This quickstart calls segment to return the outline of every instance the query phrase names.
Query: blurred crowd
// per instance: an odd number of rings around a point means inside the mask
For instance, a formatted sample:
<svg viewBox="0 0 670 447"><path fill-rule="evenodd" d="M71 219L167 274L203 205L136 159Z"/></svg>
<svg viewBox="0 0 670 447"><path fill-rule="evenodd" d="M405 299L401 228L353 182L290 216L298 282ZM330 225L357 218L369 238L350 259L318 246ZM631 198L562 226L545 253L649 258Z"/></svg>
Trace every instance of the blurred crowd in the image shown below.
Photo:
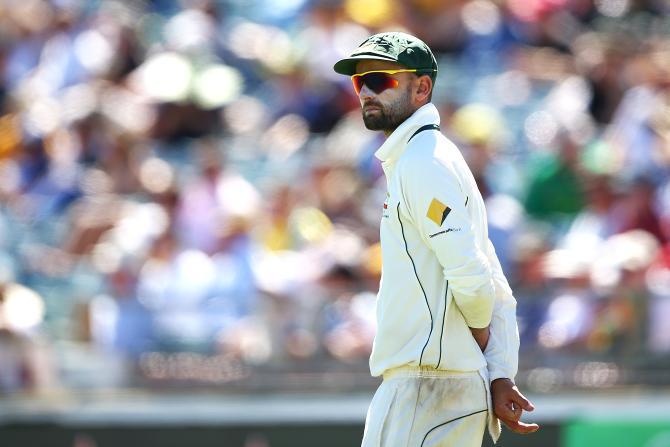
<svg viewBox="0 0 670 447"><path fill-rule="evenodd" d="M214 383L245 376L240 370L322 371L335 365L365 371L374 333L375 296L381 272L378 227L387 186L374 152L384 140L363 127L358 102L348 78L334 74L331 65L375 31L403 29L424 39L436 52L440 69L433 98L442 115L442 129L463 151L487 203L491 237L518 300L522 374L539 389L571 383L604 387L625 380L625 370L658 370L668 378L670 345L670 183L670 2L661 0L6 0L0 2L0 392L54 387L123 386L164 379Z"/></svg>

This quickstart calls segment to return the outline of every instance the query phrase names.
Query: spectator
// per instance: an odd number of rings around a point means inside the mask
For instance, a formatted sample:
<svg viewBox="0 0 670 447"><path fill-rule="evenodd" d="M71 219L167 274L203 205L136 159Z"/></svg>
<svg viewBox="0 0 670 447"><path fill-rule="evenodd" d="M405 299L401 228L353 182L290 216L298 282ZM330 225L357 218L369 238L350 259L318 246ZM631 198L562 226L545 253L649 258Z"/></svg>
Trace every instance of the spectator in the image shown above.
<svg viewBox="0 0 670 447"><path fill-rule="evenodd" d="M580 171L580 147L569 135L564 134L559 137L556 153L539 162L529 174L530 179L524 204L525 209L530 216L545 221L562 221L573 218L583 207L585 199L583 175Z"/></svg>

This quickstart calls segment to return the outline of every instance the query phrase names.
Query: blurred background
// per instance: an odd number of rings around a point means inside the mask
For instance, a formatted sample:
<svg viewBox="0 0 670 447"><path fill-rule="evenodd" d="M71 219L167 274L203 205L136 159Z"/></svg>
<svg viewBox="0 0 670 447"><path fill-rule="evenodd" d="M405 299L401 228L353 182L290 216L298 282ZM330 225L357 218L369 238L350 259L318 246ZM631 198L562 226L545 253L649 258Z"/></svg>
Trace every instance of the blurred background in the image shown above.
<svg viewBox="0 0 670 447"><path fill-rule="evenodd" d="M670 439L670 0L0 0L0 444L7 446L209 445L251 447L359 445L366 408L378 381L369 376L367 362L375 330L374 307L381 266L378 227L387 185L374 152L384 140L364 128L350 80L333 72L331 66L373 32L403 29L425 40L436 53L440 67L433 99L442 116L442 131L461 147L488 206L490 235L517 298L521 342L519 384L539 408L530 418L545 425L540 433L525 438L505 434L499 445L669 447Z"/></svg>

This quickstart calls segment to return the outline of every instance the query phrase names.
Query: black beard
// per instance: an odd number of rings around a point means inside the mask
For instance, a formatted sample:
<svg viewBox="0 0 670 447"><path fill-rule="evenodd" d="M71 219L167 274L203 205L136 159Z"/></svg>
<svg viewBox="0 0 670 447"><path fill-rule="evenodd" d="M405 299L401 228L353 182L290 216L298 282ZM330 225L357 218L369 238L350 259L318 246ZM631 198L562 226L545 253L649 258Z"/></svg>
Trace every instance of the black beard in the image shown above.
<svg viewBox="0 0 670 447"><path fill-rule="evenodd" d="M395 102L385 107L378 103L374 103L374 107L379 107L374 115L366 115L363 108L363 120L367 129L375 131L383 131L389 133L393 131L413 113L409 106L408 96L399 99ZM366 105L373 105L371 103Z"/></svg>
<svg viewBox="0 0 670 447"><path fill-rule="evenodd" d="M392 116L388 116L383 109L380 109L378 114L368 116L363 113L363 120L365 125L367 129L375 131L380 131L391 132L399 126L403 120L397 120Z"/></svg>

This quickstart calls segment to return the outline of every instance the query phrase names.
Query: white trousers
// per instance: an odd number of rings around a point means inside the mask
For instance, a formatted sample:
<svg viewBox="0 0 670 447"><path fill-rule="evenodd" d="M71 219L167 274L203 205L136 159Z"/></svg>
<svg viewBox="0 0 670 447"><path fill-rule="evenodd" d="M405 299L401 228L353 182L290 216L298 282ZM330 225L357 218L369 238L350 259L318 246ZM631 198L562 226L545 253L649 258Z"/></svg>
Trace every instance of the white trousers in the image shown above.
<svg viewBox="0 0 670 447"><path fill-rule="evenodd" d="M483 378L476 372L461 372L405 367L393 370L384 374L384 380L377 390L370 405L367 415L362 447L481 447L488 416L487 389Z"/></svg>

